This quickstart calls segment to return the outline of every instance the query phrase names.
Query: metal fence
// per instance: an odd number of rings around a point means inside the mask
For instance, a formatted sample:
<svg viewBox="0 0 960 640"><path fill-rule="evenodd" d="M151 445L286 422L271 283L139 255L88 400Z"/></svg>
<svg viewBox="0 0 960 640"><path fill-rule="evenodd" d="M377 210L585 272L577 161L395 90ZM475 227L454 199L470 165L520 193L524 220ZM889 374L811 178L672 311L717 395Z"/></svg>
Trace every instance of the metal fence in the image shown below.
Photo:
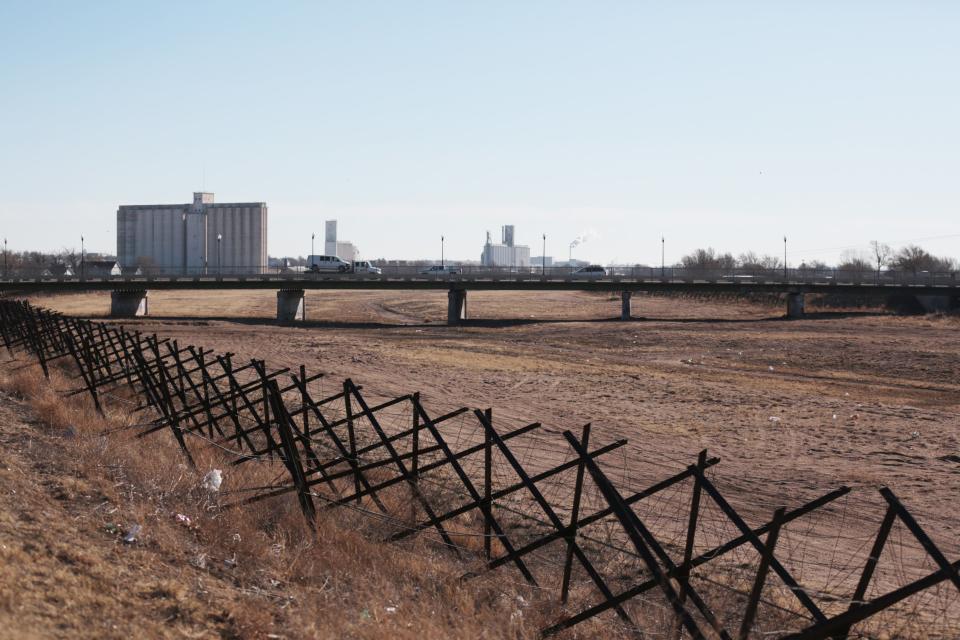
<svg viewBox="0 0 960 640"><path fill-rule="evenodd" d="M549 636L601 615L605 622L650 637L818 639L879 636L909 624L931 638L960 636L960 561L951 562L890 488L879 491L885 509L865 558L819 558L832 579L818 586L802 570L820 521L856 507L850 489L842 486L805 502L777 508L764 523L751 526L731 504L713 474L720 461L704 451L650 485L637 487L617 471L611 453L626 454L625 440L596 445L589 426L559 434L538 423L509 427L496 424L492 409L429 410L416 393L375 401L349 378L325 388L322 374L308 375L306 367L271 369L262 359L239 363L232 356L106 324L72 318L18 301L0 299L0 336L11 355L25 350L48 375L52 366L63 366L83 382L72 394L88 394L99 410L121 389L137 402L139 438L168 432L190 465L198 448L213 448L239 468L254 465L271 471L272 483L230 487L235 500L225 508L294 497L310 526L336 509L349 509L384 524L386 540L396 544L415 536L428 536L454 555L492 570L507 571L562 604L544 634ZM905 571L901 557L910 539L918 543L932 569ZM876 577L892 561L898 585ZM920 606L905 606L920 593L935 594Z"/></svg>

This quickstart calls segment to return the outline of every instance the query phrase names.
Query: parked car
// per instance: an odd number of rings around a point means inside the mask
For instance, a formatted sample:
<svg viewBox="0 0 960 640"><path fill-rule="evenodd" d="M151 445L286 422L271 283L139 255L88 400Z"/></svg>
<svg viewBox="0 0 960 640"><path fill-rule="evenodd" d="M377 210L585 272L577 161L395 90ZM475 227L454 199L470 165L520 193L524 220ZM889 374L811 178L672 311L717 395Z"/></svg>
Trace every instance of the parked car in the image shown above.
<svg viewBox="0 0 960 640"><path fill-rule="evenodd" d="M462 271L459 266L445 265L434 265L420 270L418 274L423 275L444 276L454 274L460 274Z"/></svg>
<svg viewBox="0 0 960 640"><path fill-rule="evenodd" d="M357 273L382 274L381 268L374 266L368 261L354 261L352 264L352 272Z"/></svg>
<svg viewBox="0 0 960 640"><path fill-rule="evenodd" d="M336 256L317 255L312 257L312 262L307 270L310 273L332 272L345 273L351 271L352 265L348 262Z"/></svg>
<svg viewBox="0 0 960 640"><path fill-rule="evenodd" d="M604 267L596 265L589 265L575 270L570 277L581 279L587 279L602 278L607 276L607 272Z"/></svg>

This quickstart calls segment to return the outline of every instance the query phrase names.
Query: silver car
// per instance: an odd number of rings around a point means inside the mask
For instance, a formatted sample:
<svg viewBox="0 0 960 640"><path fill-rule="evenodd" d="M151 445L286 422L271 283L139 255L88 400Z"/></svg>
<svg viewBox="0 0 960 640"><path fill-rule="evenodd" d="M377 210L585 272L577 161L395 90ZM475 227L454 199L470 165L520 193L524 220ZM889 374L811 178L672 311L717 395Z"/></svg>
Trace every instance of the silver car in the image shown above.
<svg viewBox="0 0 960 640"><path fill-rule="evenodd" d="M607 272L604 267L597 265L589 265L575 270L571 275L572 278L577 279L599 279L607 276Z"/></svg>

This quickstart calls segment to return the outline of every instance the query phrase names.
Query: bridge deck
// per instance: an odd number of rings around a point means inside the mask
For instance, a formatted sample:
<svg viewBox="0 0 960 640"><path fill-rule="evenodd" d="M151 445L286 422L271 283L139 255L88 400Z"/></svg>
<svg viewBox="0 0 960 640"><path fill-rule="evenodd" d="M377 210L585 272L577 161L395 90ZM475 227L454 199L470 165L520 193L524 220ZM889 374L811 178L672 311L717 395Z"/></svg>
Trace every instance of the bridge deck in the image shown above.
<svg viewBox="0 0 960 640"><path fill-rule="evenodd" d="M406 289L467 290L515 290L654 291L677 291L815 293L890 293L905 292L922 295L952 295L960 293L960 286L955 278L926 279L921 277L910 280L809 278L686 277L642 278L619 276L590 279L522 274L487 276L461 275L439 276L382 276L367 274L262 274L264 275L167 277L119 276L104 278L37 278L0 280L0 291L77 291L139 289L151 290L286 289L367 289L400 290Z"/></svg>

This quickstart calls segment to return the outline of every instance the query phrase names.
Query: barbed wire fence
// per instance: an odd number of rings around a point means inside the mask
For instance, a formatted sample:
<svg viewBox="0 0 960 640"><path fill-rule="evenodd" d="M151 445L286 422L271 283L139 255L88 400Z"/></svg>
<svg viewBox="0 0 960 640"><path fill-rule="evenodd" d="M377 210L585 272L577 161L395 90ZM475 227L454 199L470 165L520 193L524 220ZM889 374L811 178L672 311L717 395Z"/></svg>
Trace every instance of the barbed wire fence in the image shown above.
<svg viewBox="0 0 960 640"><path fill-rule="evenodd" d="M376 402L349 378L330 389L320 374L309 375L305 367L270 369L264 361L236 362L233 356L112 325L69 317L19 300L0 299L0 336L9 352L27 351L49 378L51 364L72 367L83 384L66 395L88 394L100 413L105 399L129 404L138 438L169 431L190 466L198 447L212 447L238 466L260 464L266 482L228 488L229 508L293 497L311 528L330 511L344 508L378 523L386 541L397 544L416 537L428 537L459 558L481 562L486 571L512 571L559 602L558 616L542 633L549 637L597 616L648 637L828 639L871 637L954 638L960 636L960 561L951 562L891 489L880 489L883 511L871 535L868 523L878 520L843 486L798 505L776 507L763 524L751 527L716 485L713 472L720 460L703 451L688 461L650 460L661 480L638 488L628 469L626 439L598 445L591 441L591 425L561 434L538 423L509 427L495 424L493 411L462 407L441 414L428 409L417 392Z"/></svg>

